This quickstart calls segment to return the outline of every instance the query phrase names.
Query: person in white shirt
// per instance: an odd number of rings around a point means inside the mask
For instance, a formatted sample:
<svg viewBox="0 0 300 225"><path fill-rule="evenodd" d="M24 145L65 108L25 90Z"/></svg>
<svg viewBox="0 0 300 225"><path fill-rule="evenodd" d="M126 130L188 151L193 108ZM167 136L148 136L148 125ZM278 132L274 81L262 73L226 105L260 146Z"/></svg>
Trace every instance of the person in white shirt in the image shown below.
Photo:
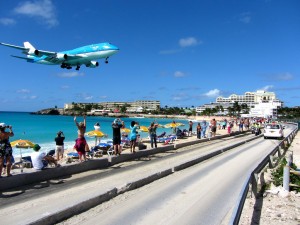
<svg viewBox="0 0 300 225"><path fill-rule="evenodd" d="M48 155L44 152L39 152L39 151L41 147L37 144L36 143L33 147L33 150L36 151L32 154L31 155L32 164L34 169L38 170L42 170L46 168L48 165L53 163L56 167L58 167L60 166L57 162L52 156Z"/></svg>

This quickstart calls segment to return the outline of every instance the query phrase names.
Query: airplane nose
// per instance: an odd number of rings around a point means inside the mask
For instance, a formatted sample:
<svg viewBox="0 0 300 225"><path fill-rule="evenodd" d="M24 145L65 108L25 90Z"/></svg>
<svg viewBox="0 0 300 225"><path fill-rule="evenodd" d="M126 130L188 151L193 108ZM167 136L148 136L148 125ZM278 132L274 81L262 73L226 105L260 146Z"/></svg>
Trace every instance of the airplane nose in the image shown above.
<svg viewBox="0 0 300 225"><path fill-rule="evenodd" d="M117 46L110 44L110 48L113 50L119 51L119 48Z"/></svg>

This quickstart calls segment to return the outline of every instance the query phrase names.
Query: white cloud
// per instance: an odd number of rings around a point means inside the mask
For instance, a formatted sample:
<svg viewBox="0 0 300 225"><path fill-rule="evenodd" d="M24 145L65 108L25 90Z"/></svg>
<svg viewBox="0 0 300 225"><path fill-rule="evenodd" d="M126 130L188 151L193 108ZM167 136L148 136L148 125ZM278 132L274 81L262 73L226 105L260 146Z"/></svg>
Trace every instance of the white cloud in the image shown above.
<svg viewBox="0 0 300 225"><path fill-rule="evenodd" d="M259 90L269 91L275 87L272 85L267 85L262 88Z"/></svg>
<svg viewBox="0 0 300 225"><path fill-rule="evenodd" d="M220 94L220 90L216 89L212 89L214 90L211 90L204 94L206 96L210 98L218 97Z"/></svg>
<svg viewBox="0 0 300 225"><path fill-rule="evenodd" d="M93 99L93 96L86 96L85 95L84 100L89 100Z"/></svg>
<svg viewBox="0 0 300 225"><path fill-rule="evenodd" d="M56 17L55 8L51 0L43 0L39 1L35 0L37 1L26 1L23 3L19 4L19 6L14 9L15 13L31 17L36 18L43 22L44 22L50 27L56 26L59 23Z"/></svg>
<svg viewBox="0 0 300 225"><path fill-rule="evenodd" d="M77 99L78 97L79 101L85 100L88 101L93 99L95 97L87 93L83 92L84 93L78 93L76 97Z"/></svg>
<svg viewBox="0 0 300 225"><path fill-rule="evenodd" d="M26 89L21 89L16 91L18 92L16 93L24 93L22 94L26 93L30 93L30 90Z"/></svg>
<svg viewBox="0 0 300 225"><path fill-rule="evenodd" d="M193 37L189 37L187 38L183 38L179 40L179 43L180 47L186 47L195 46L202 43L202 42L197 40L197 39Z"/></svg>
<svg viewBox="0 0 300 225"><path fill-rule="evenodd" d="M293 79L293 75L287 72L287 73L279 74L275 77L279 80L292 80Z"/></svg>
<svg viewBox="0 0 300 225"><path fill-rule="evenodd" d="M103 95L105 96L101 96L98 98L102 99L106 99L108 96Z"/></svg>
<svg viewBox="0 0 300 225"><path fill-rule="evenodd" d="M76 71L72 72L68 72L60 73L57 75L60 77L66 78L70 78L80 76L84 76L84 73L74 72Z"/></svg>
<svg viewBox="0 0 300 225"><path fill-rule="evenodd" d="M71 88L67 85L63 85L62 87L61 85L61 89L67 89Z"/></svg>
<svg viewBox="0 0 300 225"><path fill-rule="evenodd" d="M194 46L201 44L202 44L202 41L198 40L194 37L189 37L185 38L181 38L178 43L179 43L180 48L176 49L162 50L159 53L159 54L164 55L174 54L179 53L183 51L183 48Z"/></svg>
<svg viewBox="0 0 300 225"><path fill-rule="evenodd" d="M185 77L186 76L183 72L179 71L177 71L174 73L174 77Z"/></svg>
<svg viewBox="0 0 300 225"><path fill-rule="evenodd" d="M7 26L16 24L16 21L14 19L8 18L0 18L0 24Z"/></svg>
<svg viewBox="0 0 300 225"><path fill-rule="evenodd" d="M177 53L181 51L181 49L172 49L170 50L161 50L159 53L159 54L164 55L176 54Z"/></svg>
<svg viewBox="0 0 300 225"><path fill-rule="evenodd" d="M184 93L179 93L175 95L172 97L173 102L174 101L183 101L189 99L189 96Z"/></svg>
<svg viewBox="0 0 300 225"><path fill-rule="evenodd" d="M242 23L249 24L251 21L251 13L250 12L246 12L244 13L243 13L239 15L239 19Z"/></svg>
<svg viewBox="0 0 300 225"><path fill-rule="evenodd" d="M21 99L26 100L33 100L38 98L39 97L34 95L30 96L28 95L24 95L20 97Z"/></svg>

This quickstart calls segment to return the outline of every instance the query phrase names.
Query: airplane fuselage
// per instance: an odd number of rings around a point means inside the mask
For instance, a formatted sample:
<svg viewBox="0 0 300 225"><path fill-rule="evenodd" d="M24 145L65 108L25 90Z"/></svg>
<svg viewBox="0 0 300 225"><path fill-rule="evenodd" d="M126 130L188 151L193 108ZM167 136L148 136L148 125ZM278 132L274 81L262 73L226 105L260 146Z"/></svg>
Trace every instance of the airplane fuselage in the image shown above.
<svg viewBox="0 0 300 225"><path fill-rule="evenodd" d="M92 68L96 67L100 64L96 60L103 58L105 58L105 62L107 63L109 57L115 54L119 51L119 48L107 42L97 44L93 44L81 47L66 51L58 52L52 52L40 50L35 49L29 42L24 42L24 47L1 43L3 45L21 50L23 50L22 53L26 54L28 57L13 56L17 58L25 59L29 62L41 64L52 65L61 65L61 67L69 69L76 65L77 71L81 65L85 65Z"/></svg>

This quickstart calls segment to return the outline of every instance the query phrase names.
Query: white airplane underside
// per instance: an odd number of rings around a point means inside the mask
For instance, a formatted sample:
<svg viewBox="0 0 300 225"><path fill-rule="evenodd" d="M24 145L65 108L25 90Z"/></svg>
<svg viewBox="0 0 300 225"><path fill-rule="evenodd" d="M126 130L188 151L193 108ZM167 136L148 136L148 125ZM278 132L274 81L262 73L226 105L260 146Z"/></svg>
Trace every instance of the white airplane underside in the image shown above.
<svg viewBox="0 0 300 225"><path fill-rule="evenodd" d="M49 65L59 65L63 68L70 69L75 66L78 71L81 65L85 65L87 67L94 68L99 66L98 59L104 58L106 63L108 63L108 58L118 52L119 48L107 42L103 43L89 45L78 48L72 50L60 52L53 52L35 49L29 42L24 42L24 47L12 45L10 44L0 43L2 45L22 50L22 53L28 57L12 56L14 57L27 60L27 62Z"/></svg>

